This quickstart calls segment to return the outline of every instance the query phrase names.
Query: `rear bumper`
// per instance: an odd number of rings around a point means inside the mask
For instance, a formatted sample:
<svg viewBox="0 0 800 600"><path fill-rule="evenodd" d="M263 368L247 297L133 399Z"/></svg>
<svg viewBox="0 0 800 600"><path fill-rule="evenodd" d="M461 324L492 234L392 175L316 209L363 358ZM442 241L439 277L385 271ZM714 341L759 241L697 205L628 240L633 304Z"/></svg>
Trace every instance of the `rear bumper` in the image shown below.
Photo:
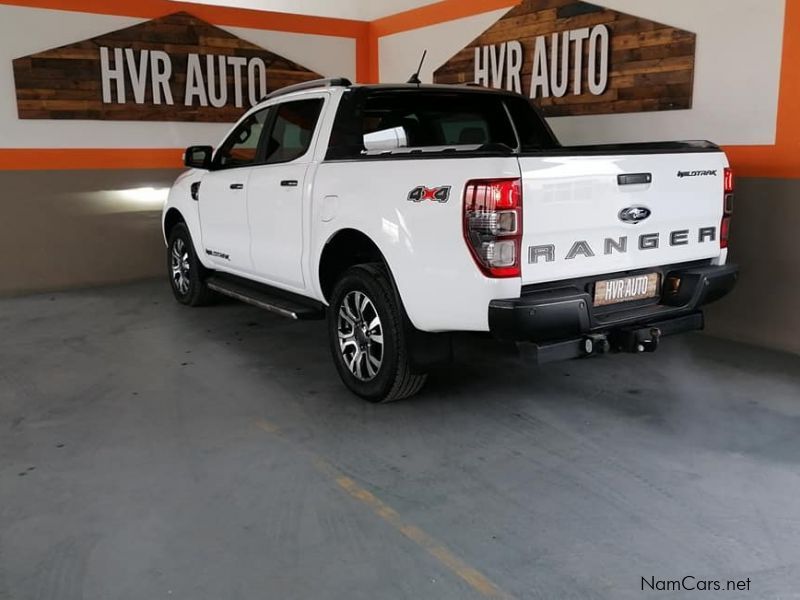
<svg viewBox="0 0 800 600"><path fill-rule="evenodd" d="M499 339L520 342L533 342L538 345L537 354L541 355L548 348L548 359L570 358L587 354L586 347L598 345L585 342L587 338L597 341L602 349L627 350L640 348L647 337L646 331L651 330L657 341L660 336L703 328L703 317L699 308L724 296L732 290L738 277L737 265L711 266L676 266L659 269L663 281L672 276L680 277L681 282L677 292L643 303L620 304L602 308L593 307L594 286L597 280L616 277L617 275L571 281L525 289L519 298L492 301L489 306L489 324L491 333Z"/></svg>

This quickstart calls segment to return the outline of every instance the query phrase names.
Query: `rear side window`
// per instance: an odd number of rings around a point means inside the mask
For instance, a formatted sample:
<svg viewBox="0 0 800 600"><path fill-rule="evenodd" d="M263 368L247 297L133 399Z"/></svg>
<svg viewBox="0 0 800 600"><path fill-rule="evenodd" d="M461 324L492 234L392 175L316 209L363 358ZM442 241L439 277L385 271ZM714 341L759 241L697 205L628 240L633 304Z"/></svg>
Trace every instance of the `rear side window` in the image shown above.
<svg viewBox="0 0 800 600"><path fill-rule="evenodd" d="M274 122L269 136L266 142L265 157L265 163L270 164L289 162L301 157L308 151L322 109L323 99L317 98L304 100L291 101L278 105Z"/></svg>
<svg viewBox="0 0 800 600"><path fill-rule="evenodd" d="M501 95L442 91L425 92L413 90L374 91L359 102L345 94L333 129L328 155L329 159L358 157L367 151L364 139L373 141L379 149L382 142L388 148L433 148L467 146L479 147L488 144L503 144L513 149L518 143Z"/></svg>

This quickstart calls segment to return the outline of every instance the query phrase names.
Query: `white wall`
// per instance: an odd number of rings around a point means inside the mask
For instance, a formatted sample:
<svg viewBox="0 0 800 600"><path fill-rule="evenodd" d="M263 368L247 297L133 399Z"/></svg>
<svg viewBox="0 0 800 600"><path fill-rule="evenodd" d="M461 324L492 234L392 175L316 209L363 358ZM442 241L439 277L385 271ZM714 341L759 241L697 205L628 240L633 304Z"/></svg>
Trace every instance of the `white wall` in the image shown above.
<svg viewBox="0 0 800 600"><path fill-rule="evenodd" d="M12 63L15 58L69 44L146 21L142 19L0 5L0 148L179 148L195 143L216 144L229 128L229 124L199 123L102 121L90 120L19 120L17 112ZM232 27L223 27L233 34L327 76L346 76L355 79L355 41L351 38L299 34ZM176 12L183 8L176 3Z"/></svg>
<svg viewBox="0 0 800 600"><path fill-rule="evenodd" d="M443 24L431 26L379 38L379 59L380 81L391 83L405 82L417 69L423 50L427 50L426 60L419 76L423 82L431 82L434 70L487 29L511 9L501 9L461 19Z"/></svg>
<svg viewBox="0 0 800 600"><path fill-rule="evenodd" d="M599 0L598 4L617 10L695 32L697 39L693 106L691 110L552 118L549 122L562 142L568 144L679 139L708 139L726 145L772 145L775 139L785 0ZM427 67L423 71L423 81L431 81L433 71L500 18L507 11L496 11L478 16L385 37L380 42L381 81L405 81L415 68L422 48L429 48Z"/></svg>
<svg viewBox="0 0 800 600"><path fill-rule="evenodd" d="M433 3L437 0L283 0L174 0L216 5L232 6L250 9L298 14L311 15L368 21L416 8L428 4Z"/></svg>

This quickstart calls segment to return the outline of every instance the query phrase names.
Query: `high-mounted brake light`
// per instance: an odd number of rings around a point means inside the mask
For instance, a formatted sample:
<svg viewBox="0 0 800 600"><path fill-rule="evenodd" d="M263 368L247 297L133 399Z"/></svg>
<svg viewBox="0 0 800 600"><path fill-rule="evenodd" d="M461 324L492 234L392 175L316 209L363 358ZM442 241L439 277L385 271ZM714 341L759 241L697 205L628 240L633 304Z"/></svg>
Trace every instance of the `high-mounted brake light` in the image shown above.
<svg viewBox="0 0 800 600"><path fill-rule="evenodd" d="M731 215L733 211L734 185L734 181L732 169L725 167L723 179L723 215L720 227L720 248L727 248L730 228Z"/></svg>
<svg viewBox="0 0 800 600"><path fill-rule="evenodd" d="M464 196L464 236L475 262L486 276L496 278L520 277L521 271L522 205L521 179L490 179L472 180L467 183Z"/></svg>

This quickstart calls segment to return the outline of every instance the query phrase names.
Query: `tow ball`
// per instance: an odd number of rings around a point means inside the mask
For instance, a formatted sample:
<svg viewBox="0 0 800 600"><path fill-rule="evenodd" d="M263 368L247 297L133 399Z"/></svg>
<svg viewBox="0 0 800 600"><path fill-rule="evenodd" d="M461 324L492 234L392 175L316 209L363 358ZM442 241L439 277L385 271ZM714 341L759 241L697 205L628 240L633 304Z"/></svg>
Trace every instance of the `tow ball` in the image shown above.
<svg viewBox="0 0 800 600"><path fill-rule="evenodd" d="M657 328L646 329L638 330L636 350L638 352L654 352L658 347L661 336L661 330Z"/></svg>
<svg viewBox="0 0 800 600"><path fill-rule="evenodd" d="M658 348L662 333L660 329L656 327L647 327L635 329L624 329L613 333L611 337L612 345L616 351L638 353L647 352L655 352Z"/></svg>

